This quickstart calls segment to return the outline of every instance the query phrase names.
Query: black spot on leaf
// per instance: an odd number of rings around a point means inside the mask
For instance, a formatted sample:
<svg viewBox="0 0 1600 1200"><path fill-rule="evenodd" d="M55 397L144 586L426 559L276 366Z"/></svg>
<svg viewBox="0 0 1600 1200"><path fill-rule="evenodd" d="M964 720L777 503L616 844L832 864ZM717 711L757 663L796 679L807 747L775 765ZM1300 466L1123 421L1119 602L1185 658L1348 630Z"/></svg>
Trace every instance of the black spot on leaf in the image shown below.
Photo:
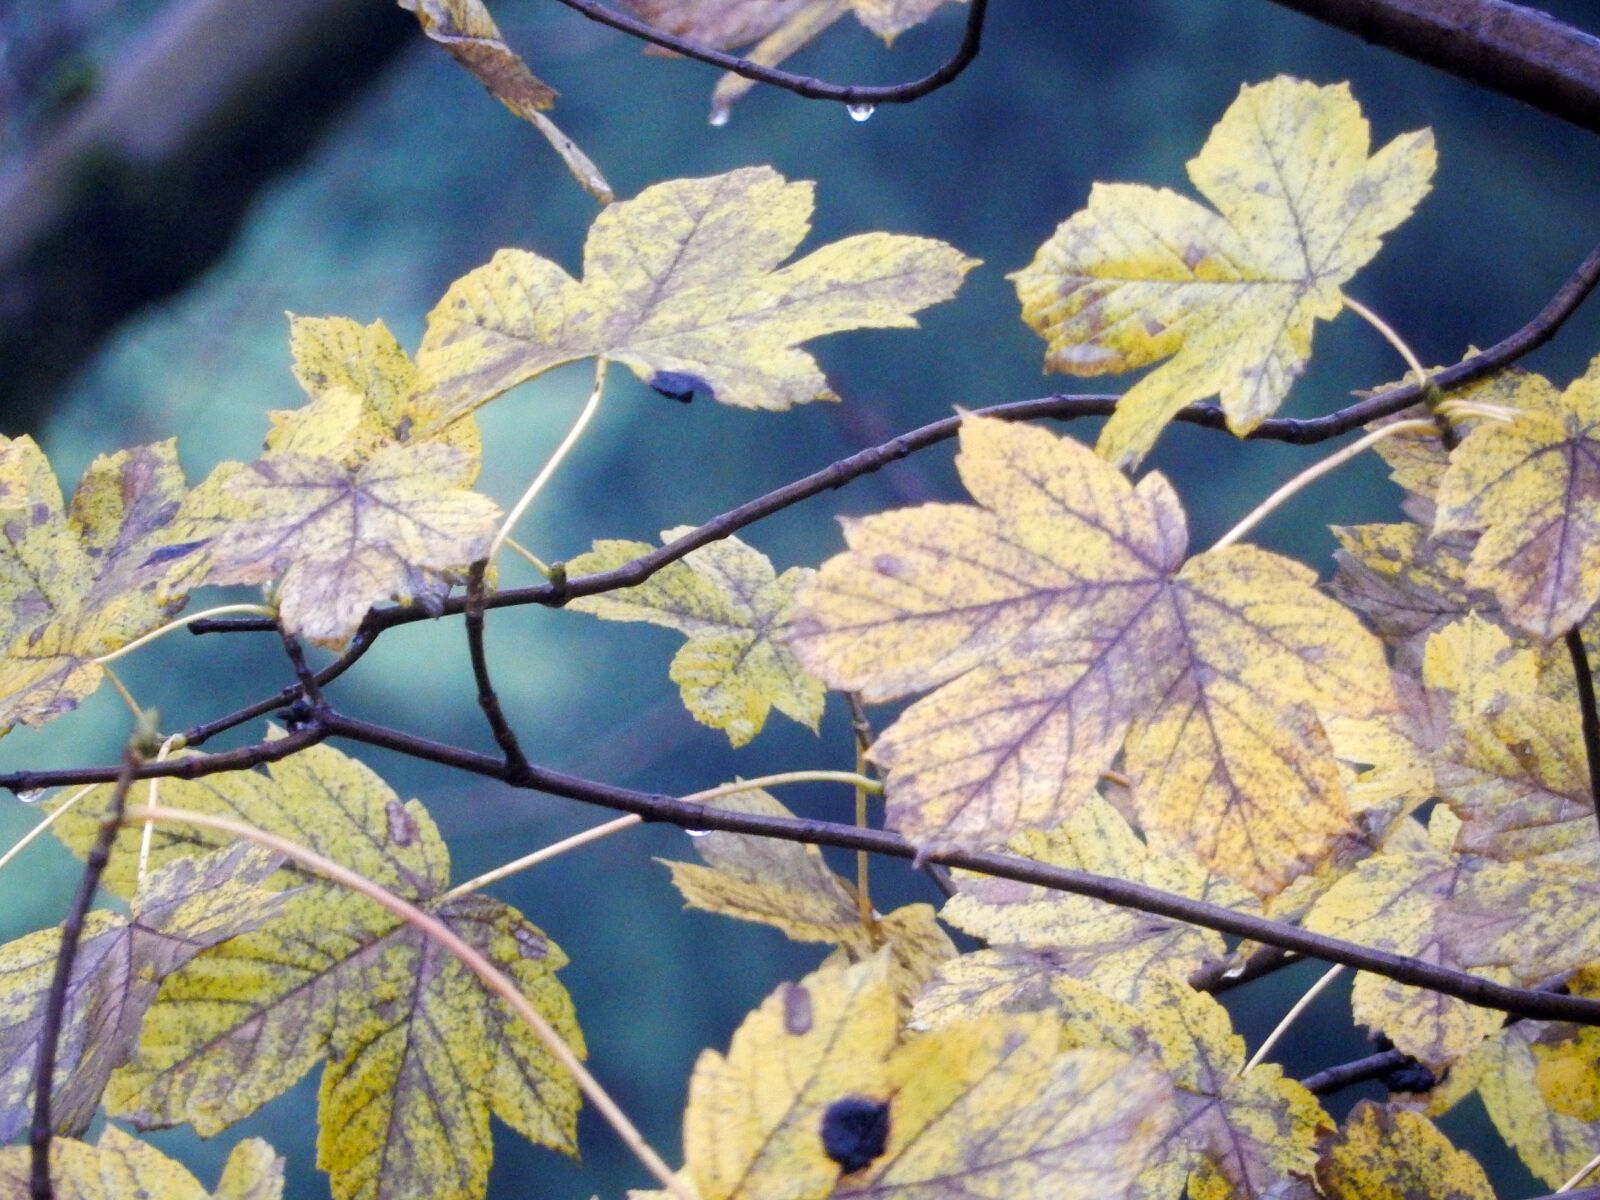
<svg viewBox="0 0 1600 1200"><path fill-rule="evenodd" d="M887 1102L860 1096L850 1096L835 1102L825 1110L821 1125L821 1136L825 1153L840 1166L842 1173L848 1174L861 1170L884 1153L890 1127L889 1106Z"/></svg>
<svg viewBox="0 0 1600 1200"><path fill-rule="evenodd" d="M657 371L650 380L648 385L659 393L671 399L684 403L690 403L697 394L702 394L708 399L714 399L714 389L701 377L688 372L666 371Z"/></svg>

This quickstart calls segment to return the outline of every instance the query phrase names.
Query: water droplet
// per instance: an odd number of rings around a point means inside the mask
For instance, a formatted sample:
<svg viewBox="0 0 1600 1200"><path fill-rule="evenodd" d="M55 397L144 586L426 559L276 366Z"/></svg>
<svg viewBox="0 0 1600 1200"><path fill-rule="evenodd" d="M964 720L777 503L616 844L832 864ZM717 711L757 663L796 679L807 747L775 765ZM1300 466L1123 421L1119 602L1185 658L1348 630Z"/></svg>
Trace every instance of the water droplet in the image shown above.
<svg viewBox="0 0 1600 1200"><path fill-rule="evenodd" d="M724 107L719 107L711 110L707 122L713 127L721 128L727 125L731 116L731 110Z"/></svg>
<svg viewBox="0 0 1600 1200"><path fill-rule="evenodd" d="M691 838L700 838L708 836L714 831L708 830L686 829L685 831Z"/></svg>
<svg viewBox="0 0 1600 1200"><path fill-rule="evenodd" d="M875 113L875 105L868 103L847 105L847 112L852 119L857 122L865 122Z"/></svg>
<svg viewBox="0 0 1600 1200"><path fill-rule="evenodd" d="M25 804L34 804L43 799L48 789L36 788L32 789L21 790L14 792L15 798Z"/></svg>

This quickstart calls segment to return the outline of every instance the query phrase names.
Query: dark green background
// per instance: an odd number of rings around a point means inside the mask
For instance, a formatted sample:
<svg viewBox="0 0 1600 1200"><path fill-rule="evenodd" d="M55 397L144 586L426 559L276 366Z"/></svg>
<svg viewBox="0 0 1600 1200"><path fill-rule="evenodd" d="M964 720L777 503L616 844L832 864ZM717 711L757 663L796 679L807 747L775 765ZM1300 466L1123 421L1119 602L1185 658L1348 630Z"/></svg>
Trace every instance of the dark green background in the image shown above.
<svg viewBox="0 0 1600 1200"><path fill-rule="evenodd" d="M774 415L668 402L615 371L601 417L517 536L547 558L573 555L597 537L653 538L661 528L700 521L844 454L953 409L1107 384L1041 376L1042 343L1020 321L1007 273L1022 265L1099 178L1189 189L1182 169L1241 85L1288 71L1322 83L1350 79L1379 139L1432 124L1441 150L1435 191L1349 290L1397 325L1430 364L1506 335L1545 302L1597 236L1597 146L1591 136L1257 0L1153 0L1098 4L996 1L981 61L945 92L856 124L839 108L758 89L720 130L704 123L712 70L641 56L635 44L550 3L502 2L496 10L507 35L564 95L554 116L599 162L625 197L656 181L763 162L820 184L813 244L873 228L941 237L985 261L956 300L927 313L923 331L839 335L816 348L845 402ZM506 245L535 249L576 271L594 203L573 185L547 147L437 51L419 42L292 175L263 195L232 254L184 294L128 324L80 374L39 436L64 479L73 480L95 453L176 434L192 479L220 460L254 455L270 408L296 406L283 311L383 319L413 348L425 313L449 282ZM674 1162L687 1075L701 1047L723 1047L738 1018L774 986L820 958L771 932L685 912L653 855L686 856L690 843L673 831L633 831L499 886L574 957L567 971L598 1075ZM785 768L850 766L848 729L833 703L819 739L779 717L743 752L687 717L665 675L676 635L537 609L494 614L488 634L504 696L536 761L616 783L676 792ZM389 634L334 695L353 711L449 741L488 745L474 706L458 622ZM608 816L362 751L402 794L421 796L449 838L459 879ZM281 685L285 669L271 639L196 640L180 635L125 665L134 693L177 729ZM1173 429L1152 458L1190 504L1195 543L1205 545L1317 452L1235 442L1211 432ZM958 494L946 447L773 518L748 535L781 566L818 562L841 546L833 516ZM509 503L575 415L589 382L585 366L553 373L485 410L485 490ZM500 1131L491 1196L612 1197L647 1180L599 1120L584 1114L582 1168ZM1371 461L1322 482L1267 522L1259 540L1328 568L1327 523L1390 518L1397 495ZM889 51L846 21L796 63L826 78L884 82L921 73L957 41L961 15L954 7ZM1323 412L1404 369L1377 337L1348 317L1318 330L1316 362L1289 402L1293 413ZM212 1145L161 1134L208 1182L237 1135L264 1134L290 1158L291 1197L327 1195L313 1164L315 1078ZM125 733L126 715L109 689L45 732L17 731L0 743L3 768L108 761ZM0 931L12 937L60 919L75 869L59 848L40 846L7 871ZM1283 1057L1295 1074L1365 1051L1336 992ZM1318 971L1304 966L1239 995L1240 1027L1254 1043ZM1533 364L1563 384L1600 348L1600 308L1586 309ZM926 883L886 864L874 889L880 907L933 895ZM848 795L820 787L784 793L801 812L844 818ZM1478 1146L1510 1195L1540 1190L1491 1140ZM9 844L37 814L0 805L0 839ZM1474 1101L1446 1125L1465 1140L1481 1128ZM1568 21L1594 23L1591 2L1546 5Z"/></svg>

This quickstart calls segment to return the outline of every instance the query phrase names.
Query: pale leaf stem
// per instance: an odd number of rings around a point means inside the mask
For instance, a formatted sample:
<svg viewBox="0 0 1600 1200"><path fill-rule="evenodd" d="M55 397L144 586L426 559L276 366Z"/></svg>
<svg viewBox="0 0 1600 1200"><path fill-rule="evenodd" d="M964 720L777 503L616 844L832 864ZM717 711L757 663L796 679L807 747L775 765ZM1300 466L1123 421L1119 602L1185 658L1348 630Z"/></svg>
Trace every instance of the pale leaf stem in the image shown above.
<svg viewBox="0 0 1600 1200"><path fill-rule="evenodd" d="M136 887L142 887L147 874L153 839L154 821L146 821L143 825L140 843L136 877ZM183 734L172 734L163 741L155 757L156 762L164 762L174 748L183 742ZM149 781L146 806L152 808L158 807L161 776L152 776Z"/></svg>
<svg viewBox="0 0 1600 1200"><path fill-rule="evenodd" d="M1242 520L1219 539L1212 549L1221 549L1238 541L1285 501L1313 482L1364 452L1377 443L1390 437L1414 433L1437 433L1434 421L1418 418L1395 422L1370 431L1365 436L1305 469L1273 492Z"/></svg>
<svg viewBox="0 0 1600 1200"><path fill-rule="evenodd" d="M1426 388L1428 375L1415 353L1393 328L1373 311L1349 296L1344 296L1344 306L1367 322L1390 344L1405 361L1415 376L1419 387Z"/></svg>
<svg viewBox="0 0 1600 1200"><path fill-rule="evenodd" d="M115 650L91 660L95 664L103 666L124 657L172 632L198 621L225 615L244 614L273 618L277 615L275 610L263 605L246 603L219 606L180 617L138 638Z"/></svg>
<svg viewBox="0 0 1600 1200"><path fill-rule="evenodd" d="M1263 1061L1299 1017L1310 1005L1344 970L1343 965L1334 965L1320 977L1290 1009L1254 1054L1238 1073L1241 1077Z"/></svg>
<svg viewBox="0 0 1600 1200"><path fill-rule="evenodd" d="M100 784L91 784L82 788L44 817L12 846L0 855L0 871L30 844L46 831L63 815Z"/></svg>
<svg viewBox="0 0 1600 1200"><path fill-rule="evenodd" d="M636 815L627 815L577 833L463 882L442 895L440 900L447 900L476 891L493 883L583 846L602 839L622 830L642 823L642 818Z"/></svg>
<svg viewBox="0 0 1600 1200"><path fill-rule="evenodd" d="M510 511L484 557L491 563L518 522L579 440L598 409L603 392L608 363L604 357L597 357L593 385L586 403L574 424Z"/></svg>
<svg viewBox="0 0 1600 1200"><path fill-rule="evenodd" d="M182 824L226 834L277 852L311 872L367 897L443 948L479 977L486 988L502 999L560 1063L574 1076L581 1090L655 1179L681 1200L695 1200L548 1021L537 1011L514 982L441 920L354 871L306 847L241 822L209 814L177 809L147 806L129 809L129 819Z"/></svg>
<svg viewBox="0 0 1600 1200"><path fill-rule="evenodd" d="M1600 1166L1600 1155L1597 1155L1582 1167L1557 1189L1557 1194L1571 1191Z"/></svg>

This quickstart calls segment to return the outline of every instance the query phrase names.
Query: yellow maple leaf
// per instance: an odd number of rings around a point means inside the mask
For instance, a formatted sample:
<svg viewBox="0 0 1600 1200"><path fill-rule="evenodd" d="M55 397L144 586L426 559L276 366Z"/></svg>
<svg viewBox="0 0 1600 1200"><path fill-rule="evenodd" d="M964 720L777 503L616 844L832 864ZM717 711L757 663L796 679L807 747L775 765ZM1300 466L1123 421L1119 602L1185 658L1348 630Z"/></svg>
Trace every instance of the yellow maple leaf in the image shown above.
<svg viewBox="0 0 1600 1200"><path fill-rule="evenodd" d="M1573 872L1534 863L1502 862L1455 850L1461 823L1442 806L1431 815L1427 848L1379 852L1336 882L1316 903L1303 921L1307 929L1453 968L1469 970L1498 982L1528 984L1600 957L1593 929L1597 898ZM1395 1046L1437 1070L1468 1053L1501 1028L1502 1016L1457 999L1370 974L1360 974L1354 984L1352 1004L1357 1019L1389 1036Z"/></svg>
<svg viewBox="0 0 1600 1200"><path fill-rule="evenodd" d="M62 1014L52 1087L52 1130L74 1136L87 1128L98 1109L109 1075L130 1058L144 1017L163 979L207 948L260 925L281 911L283 899L259 885L276 870L278 858L251 846L238 845L153 868L131 896L129 915L97 910L89 912L79 942ZM0 946L0 1141L9 1141L25 1128L35 1085L39 1042L62 941L59 928L48 928Z"/></svg>
<svg viewBox="0 0 1600 1200"><path fill-rule="evenodd" d="M1369 128L1346 85L1321 87L1283 76L1242 90L1187 168L1195 187L1216 206L1216 212L1172 191L1136 185L1096 184L1085 209L1066 221L1014 278L1026 321L1048 341L1046 367L1082 376L1126 371L1171 358L1126 392L1100 439L1099 452L1118 463L1137 462L1167 422L1184 405L1219 394L1231 430L1243 436L1276 410L1309 359L1314 322L1336 316L1344 303L1340 288L1379 250L1381 237L1404 219L1427 192L1436 158L1430 130L1406 133L1369 158Z"/></svg>
<svg viewBox="0 0 1600 1200"><path fill-rule="evenodd" d="M1600 1121L1586 1120L1558 1107L1562 1095L1550 1096L1540 1084L1540 1066L1544 1065L1548 1085L1552 1062L1576 1052L1580 1029L1566 1024L1524 1021L1511 1025L1485 1043L1463 1066L1470 1069L1479 1095L1495 1127L1532 1174L1552 1188L1561 1187L1600 1150Z"/></svg>
<svg viewBox="0 0 1600 1200"><path fill-rule="evenodd" d="M37 726L71 709L97 688L105 673L96 660L163 624L187 599L179 590L162 593L169 557L183 552L184 531L174 522L185 487L172 440L96 458L85 473L68 512L44 454L30 438L0 439L0 685L0 734L18 722Z"/></svg>
<svg viewBox="0 0 1600 1200"><path fill-rule="evenodd" d="M941 1024L965 1011L1029 1011L1049 1006L1049 985L1057 975L1091 980L1099 991L1117 1000L1140 1004L1152 982L1164 976L1183 980L1204 964L1226 956L1222 936L1183 923L1013 881L961 875L957 880L960 891L943 906L942 919L989 946L944 963L918 998L915 1017L919 1023ZM1012 840L1010 849L1031 861L1144 883L1172 893L1245 910L1260 909L1254 896L1207 873L1184 847L1157 833L1144 843L1119 813L1100 796L1089 796L1049 833L1027 832Z"/></svg>
<svg viewBox="0 0 1600 1200"><path fill-rule="evenodd" d="M1474 614L1437 632L1427 641L1422 674L1435 708L1443 710L1444 733L1435 755L1434 772L1440 795L1462 821L1458 844L1464 849L1506 860L1533 860L1592 873L1600 858L1578 707L1540 691L1540 657L1532 647L1516 645L1504 631ZM1571 664L1562 663L1569 678Z"/></svg>
<svg viewBox="0 0 1600 1200"><path fill-rule="evenodd" d="M489 498L466 490L476 465L456 446L425 442L386 445L352 467L335 458L293 453L270 453L251 464L225 463L191 493L174 525L197 545L183 580L190 584L256 584L274 581L279 618L285 630L336 648L353 636L370 606L387 599L407 603L437 595L439 574L463 569L488 551L500 510Z"/></svg>
<svg viewBox="0 0 1600 1200"><path fill-rule="evenodd" d="M1061 1050L1062 1025L1050 1015L1000 1017L954 1024L897 1047L896 1006L882 957L853 966L827 966L797 984L784 984L737 1030L727 1056L706 1051L695 1068L685 1120L686 1171L702 1200L817 1200L830 1195L994 1199L1041 1193L1069 1200L1123 1196L1151 1146L1172 1127L1171 1093L1151 1068L1112 1050Z"/></svg>
<svg viewBox="0 0 1600 1200"><path fill-rule="evenodd" d="M707 866L667 861L673 882L689 907L772 926L794 940L832 945L843 962L863 962L887 946L891 956L891 979L898 997L907 1005L938 964L957 953L927 904L910 904L864 922L855 888L830 869L814 845L711 830L695 840L695 849ZM721 797L714 804L735 811L789 818L795 814L768 793L757 789Z"/></svg>
<svg viewBox="0 0 1600 1200"><path fill-rule="evenodd" d="M733 746L745 745L762 729L772 706L816 732L823 711L825 690L821 682L803 669L788 647L776 639L791 608L796 590L815 574L809 568L791 568L778 576L767 557L737 538L729 537L694 551L634 587L571 600L568 608L611 620L642 621L673 629L689 637L674 658L668 674L679 686L686 707L701 723L724 730ZM604 539L565 565L572 576L611 570L654 549L647 544ZM684 535L690 526L663 531L663 543Z"/></svg>
<svg viewBox="0 0 1600 1200"><path fill-rule="evenodd" d="M1511 422L1486 422L1471 432L1451 456L1451 465L1438 488L1437 531L1484 531L1472 553L1466 582L1494 593L1506 617L1518 628L1549 642L1581 623L1600 599L1600 357L1582 375L1561 394L1541 375L1521 375L1514 397L1520 411Z"/></svg>
<svg viewBox="0 0 1600 1200"><path fill-rule="evenodd" d="M830 244L787 266L779 266L806 234L813 205L810 183L788 183L772 169L758 166L708 178L664 182L603 210L590 228L581 283L549 260L522 250L503 250L487 265L454 282L431 314L417 361L448 422L556 365L596 356L623 363L657 389L684 399L698 390L731 405L772 410L834 396L812 357L796 348L803 341L847 329L915 326L912 313L952 296L975 261L934 240L878 233L861 235Z"/></svg>
<svg viewBox="0 0 1600 1200"><path fill-rule="evenodd" d="M1331 1200L1392 1200L1396 1197L1425 1196L1438 1200L1494 1200L1494 1192L1480 1164L1469 1154L1454 1147L1424 1115L1362 1101L1352 1110L1339 1134L1330 1141L1317 1168L1316 1178L1323 1194Z"/></svg>
<svg viewBox="0 0 1600 1200"><path fill-rule="evenodd" d="M284 1161L265 1141L253 1137L237 1144L227 1158L216 1190L210 1193L184 1167L149 1144L137 1140L115 1127L107 1124L95 1145L61 1137L52 1142L50 1174L56 1200L281 1200L284 1190ZM20 1198L30 1194L30 1150L26 1147L0 1148L0 1195Z"/></svg>
<svg viewBox="0 0 1600 1200"><path fill-rule="evenodd" d="M366 897L295 869L283 871L281 908L259 927L200 954L166 978L144 1021L133 1061L112 1075L106 1110L150 1128L186 1122L209 1137L274 1099L325 1059L319 1102L319 1165L330 1172L335 1200L382 1195L424 1195L442 1200L482 1200L492 1159L491 1112L533 1141L575 1155L578 1087L534 1034L457 959ZM268 774L220 773L201 789L168 780L163 800L228 815L311 848L432 913L504 972L579 1055L585 1051L571 1000L555 974L568 960L558 946L514 908L478 893L449 897L449 854L423 805L401 800L369 768L322 745L273 764ZM209 846L213 835L194 835L187 846L168 841L159 852L167 861Z"/></svg>
<svg viewBox="0 0 1600 1200"><path fill-rule="evenodd" d="M1107 1045L1136 1054L1136 1060L1159 1069L1174 1090L1179 1118L1145 1157L1135 1194L1150 1200L1186 1194L1193 1200L1219 1200L1295 1193L1289 1185L1309 1178L1316 1161L1318 1135L1334 1126L1314 1096L1274 1064L1259 1064L1245 1072L1245 1043L1233 1030L1227 1010L1212 997L1168 976L1154 982L1139 1008L1110 999L1083 980L1058 979L1055 984L1057 1010L1065 1023L1067 1045Z"/></svg>
<svg viewBox="0 0 1600 1200"><path fill-rule="evenodd" d="M416 366L381 320L365 326L344 317L313 318L290 315L294 376L311 398L311 403L298 409L268 413L273 425L264 445L268 453L299 453L338 460L354 468L385 446L434 439L459 450L474 464L469 483L474 479L483 453L476 421L469 416L445 425L436 400L422 387Z"/></svg>
<svg viewBox="0 0 1600 1200"><path fill-rule="evenodd" d="M1235 545L1184 561L1187 535L1183 510L1166 479L1154 474L1135 485L1072 439L991 419L969 417L963 424L958 469L979 506L931 505L845 522L850 551L827 562L800 599L788 635L801 661L832 685L878 701L944 685L908 709L873 747L872 758L887 768L888 822L921 846L978 845L1005 840L1021 828L1053 825L1086 799L1127 738L1126 763L1140 824L1183 840L1208 866L1260 893L1271 894L1317 862L1350 827L1342 780L1318 714L1369 716L1394 704L1381 647L1349 612L1317 591L1309 569L1251 546Z"/></svg>

